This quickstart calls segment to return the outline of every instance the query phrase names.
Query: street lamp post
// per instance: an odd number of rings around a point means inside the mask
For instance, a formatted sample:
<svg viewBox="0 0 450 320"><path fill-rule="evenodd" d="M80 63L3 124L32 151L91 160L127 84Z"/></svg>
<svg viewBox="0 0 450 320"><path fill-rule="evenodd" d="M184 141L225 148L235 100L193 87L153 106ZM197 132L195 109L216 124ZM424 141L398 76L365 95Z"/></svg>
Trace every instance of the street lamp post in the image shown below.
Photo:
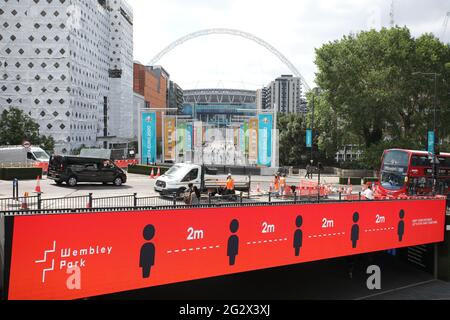
<svg viewBox="0 0 450 320"><path fill-rule="evenodd" d="M428 73L418 72L414 72L413 75L433 76L434 80L434 91L433 124L434 139L433 144L432 162L433 180L432 191L433 195L436 195L437 183L438 176L439 170L438 168L439 160L437 159L436 150L437 124L437 117L436 113L437 105L437 78L442 74L434 73L436 72Z"/></svg>
<svg viewBox="0 0 450 320"><path fill-rule="evenodd" d="M311 165L313 164L314 158L314 128L315 106L315 93L314 91L312 98L312 110L311 127L312 140L311 149Z"/></svg>
<svg viewBox="0 0 450 320"><path fill-rule="evenodd" d="M318 200L320 204L320 200L321 192L320 194L321 188L321 166L322 166L321 162L318 162Z"/></svg>

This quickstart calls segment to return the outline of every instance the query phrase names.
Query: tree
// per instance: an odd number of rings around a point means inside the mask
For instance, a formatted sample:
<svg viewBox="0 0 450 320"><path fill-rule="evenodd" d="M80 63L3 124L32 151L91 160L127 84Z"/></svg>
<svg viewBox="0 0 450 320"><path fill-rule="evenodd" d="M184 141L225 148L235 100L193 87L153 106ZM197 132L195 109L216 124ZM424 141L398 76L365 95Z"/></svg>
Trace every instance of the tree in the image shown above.
<svg viewBox="0 0 450 320"><path fill-rule="evenodd" d="M33 144L39 144L40 140L39 133L39 125L33 121L33 119L27 115L21 110L16 108L11 108L8 110L4 110L1 115L0 120L0 145L22 145L24 141L28 141Z"/></svg>
<svg viewBox="0 0 450 320"><path fill-rule="evenodd" d="M301 157L307 154L306 145L306 133L303 124L303 116L299 114L279 114L278 117L277 126L280 131L280 164L286 166L298 166L305 162L305 160Z"/></svg>
<svg viewBox="0 0 450 320"><path fill-rule="evenodd" d="M448 141L450 130L450 114L447 107L450 102L449 88L450 78L450 69L445 67L450 59L450 47L441 42L431 34L425 34L416 39L412 37L407 27L369 31L347 36L340 40L329 43L316 50L316 63L319 70L316 81L321 89L320 95L314 99L318 101L316 105L320 138L320 146L329 152L346 144L359 144L369 155L373 149L376 153L380 148L388 145L424 149L426 144L426 132L433 127L432 123L434 108L434 81L424 76L417 76L416 72L428 73L435 72L441 74L437 85L438 89L437 105L439 135L444 141ZM366 159L369 166L376 166L374 158L369 156L372 160Z"/></svg>
<svg viewBox="0 0 450 320"><path fill-rule="evenodd" d="M31 117L24 113L24 111L17 108L11 108L8 110L4 110L1 115L0 120L0 145L21 145L26 141L30 142L33 145L38 145L43 149L50 152L54 152L55 142L53 138L54 137L40 136L39 131L39 126Z"/></svg>
<svg viewBox="0 0 450 320"><path fill-rule="evenodd" d="M42 149L50 153L54 153L55 145L55 141L53 137L44 135L40 137L40 140L39 144Z"/></svg>

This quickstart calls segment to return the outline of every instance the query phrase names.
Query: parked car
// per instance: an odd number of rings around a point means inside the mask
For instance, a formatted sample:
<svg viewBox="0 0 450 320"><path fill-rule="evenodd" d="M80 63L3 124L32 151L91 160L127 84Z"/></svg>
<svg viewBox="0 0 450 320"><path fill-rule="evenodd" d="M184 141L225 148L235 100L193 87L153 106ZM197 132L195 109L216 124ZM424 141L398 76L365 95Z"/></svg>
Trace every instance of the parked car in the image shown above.
<svg viewBox="0 0 450 320"><path fill-rule="evenodd" d="M113 161L106 159L93 158L70 156L52 156L50 159L49 166L48 179L54 180L59 185L66 183L71 187L75 187L79 182L96 182L105 184L112 183L117 186L121 186L122 184L126 183L127 179L126 173L120 168L115 165Z"/></svg>

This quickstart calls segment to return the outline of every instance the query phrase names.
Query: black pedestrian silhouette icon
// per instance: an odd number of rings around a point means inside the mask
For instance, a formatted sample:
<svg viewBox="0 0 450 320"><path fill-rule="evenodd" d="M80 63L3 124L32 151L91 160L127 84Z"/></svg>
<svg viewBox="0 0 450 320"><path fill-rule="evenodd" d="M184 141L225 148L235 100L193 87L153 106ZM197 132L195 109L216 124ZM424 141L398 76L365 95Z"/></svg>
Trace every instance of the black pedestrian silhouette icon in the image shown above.
<svg viewBox="0 0 450 320"><path fill-rule="evenodd" d="M398 232L399 242L402 242L405 232L405 221L404 223L405 214L404 210L401 210L399 214L400 219L401 219L398 225Z"/></svg>
<svg viewBox="0 0 450 320"><path fill-rule="evenodd" d="M296 224L297 230L295 231L294 238L294 243L293 243L295 250L295 255L297 258L300 254L300 251L303 245L303 231L299 228L302 228L303 224L303 218L302 216L298 216L296 220Z"/></svg>
<svg viewBox="0 0 450 320"><path fill-rule="evenodd" d="M155 228L152 224L145 227L143 233L143 237L147 242L142 247L140 253L140 266L142 269L142 275L144 279L150 278L151 269L155 264L155 256L156 252L155 245L149 241L152 241L155 235Z"/></svg>
<svg viewBox="0 0 450 320"><path fill-rule="evenodd" d="M351 234L352 247L353 249L357 248L357 244L359 240L360 234L360 228L358 224L360 217L358 212L355 212L353 216L353 220L354 224L352 227Z"/></svg>
<svg viewBox="0 0 450 320"><path fill-rule="evenodd" d="M239 224L238 220L233 220L230 225L230 231L231 231L233 235L229 237L228 244L227 254L229 258L229 264L230 266L234 266L236 262L236 257L239 253L239 237L235 234L238 232L239 228Z"/></svg>

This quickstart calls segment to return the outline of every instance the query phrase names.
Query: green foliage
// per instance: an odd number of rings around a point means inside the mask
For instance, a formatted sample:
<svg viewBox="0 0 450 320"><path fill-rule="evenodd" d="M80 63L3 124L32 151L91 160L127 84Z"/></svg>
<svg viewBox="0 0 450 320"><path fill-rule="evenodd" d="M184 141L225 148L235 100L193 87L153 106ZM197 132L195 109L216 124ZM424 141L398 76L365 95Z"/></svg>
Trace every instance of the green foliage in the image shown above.
<svg viewBox="0 0 450 320"><path fill-rule="evenodd" d="M11 108L8 110L4 110L0 117L0 145L22 145L24 141L28 141L34 144L39 144L40 140L39 133L39 125L33 121L30 117L21 110L16 108Z"/></svg>
<svg viewBox="0 0 450 320"><path fill-rule="evenodd" d="M285 166L298 166L306 162L306 159L302 159L302 155L304 157L307 155L308 151L306 147L306 132L303 123L303 115L297 114L279 114L278 117L277 126L280 131L280 165Z"/></svg>
<svg viewBox="0 0 450 320"><path fill-rule="evenodd" d="M40 137L40 141L39 144L41 148L51 154L54 153L55 145L55 141L53 137L44 135Z"/></svg>
<svg viewBox="0 0 450 320"><path fill-rule="evenodd" d="M394 147L425 150L427 131L433 128L435 85L434 76L422 73L438 73L436 105L438 136L447 146L450 139L450 95L448 90L450 82L450 69L447 64L450 59L450 46L443 44L431 34L425 34L415 39L406 27L368 31L343 37L342 39L324 45L316 51L316 62L318 69L316 82L321 88L320 92L310 93L308 97L310 103L315 100L316 122L319 134L319 148L328 155L335 153L341 146L349 144L361 146L365 152L362 162L369 168L378 169L383 150Z"/></svg>
<svg viewBox="0 0 450 320"><path fill-rule="evenodd" d="M28 141L33 145L39 146L44 150L53 154L55 146L55 141L52 137L40 136L39 131L39 125L28 115L24 113L24 111L17 108L11 108L8 110L4 110L0 117L0 145L22 145L24 141Z"/></svg>

